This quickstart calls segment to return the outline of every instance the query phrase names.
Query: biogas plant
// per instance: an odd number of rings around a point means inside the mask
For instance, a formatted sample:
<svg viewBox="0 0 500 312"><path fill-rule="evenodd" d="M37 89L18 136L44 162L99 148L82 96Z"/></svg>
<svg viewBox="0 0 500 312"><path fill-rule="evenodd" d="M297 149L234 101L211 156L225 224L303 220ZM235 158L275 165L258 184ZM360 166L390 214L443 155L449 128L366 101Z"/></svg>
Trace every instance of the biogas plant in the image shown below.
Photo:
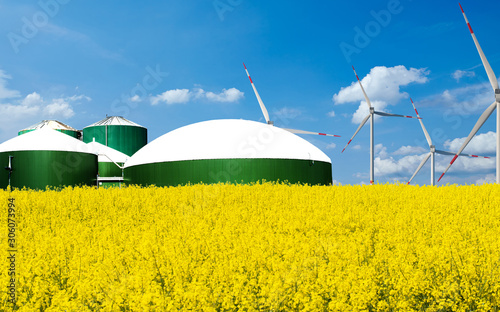
<svg viewBox="0 0 500 312"><path fill-rule="evenodd" d="M6 172L0 177L0 188L17 188L42 189L84 185L102 187L122 186L122 184L148 186L174 186L192 184L234 183L281 182L315 185L332 185L332 168L331 159L319 149L296 134L308 134L334 137L338 135L275 127L245 65L245 69L266 122L266 123L237 119L227 119L204 121L182 127L162 135L148 144L146 128L120 116L111 116L79 130L55 120L45 120L18 132L18 136L0 144L0 161L5 164Z"/></svg>
<svg viewBox="0 0 500 312"><path fill-rule="evenodd" d="M18 136L0 144L0 159L6 169L0 180L0 187L39 189L82 185L108 187L125 184L138 185L174 186L201 183L249 183L261 181L281 181L317 185L327 185L332 183L332 170L330 158L312 144L289 131L268 124L245 120L211 120L188 125L167 133L147 144L147 129L122 117L112 116L78 130L56 120L46 120L20 131Z"/></svg>

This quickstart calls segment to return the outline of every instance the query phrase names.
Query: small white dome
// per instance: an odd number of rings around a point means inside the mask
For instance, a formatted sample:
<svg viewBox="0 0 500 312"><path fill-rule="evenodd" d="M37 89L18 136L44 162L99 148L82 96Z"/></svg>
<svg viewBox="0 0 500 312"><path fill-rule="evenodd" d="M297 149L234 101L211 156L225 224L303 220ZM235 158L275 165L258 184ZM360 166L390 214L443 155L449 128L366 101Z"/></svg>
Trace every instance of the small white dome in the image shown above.
<svg viewBox="0 0 500 312"><path fill-rule="evenodd" d="M4 142L5 143L0 144L0 152L19 151L61 151L80 152L84 153L95 154L88 145L79 140L48 127L44 127L40 129L32 131Z"/></svg>
<svg viewBox="0 0 500 312"><path fill-rule="evenodd" d="M129 159L125 165L127 167L144 164L188 160L215 159L288 159L311 160L331 163L330 158L319 149L307 141L298 136L280 128L258 122L245 120L223 119L225 120L214 120L201 122L185 126L172 131L156 139L138 151Z"/></svg>
<svg viewBox="0 0 500 312"><path fill-rule="evenodd" d="M144 127L127 119L120 116L109 116L104 119L97 122L86 127L85 128L97 126L107 126L105 125L112 126L131 126L140 127L144 128Z"/></svg>

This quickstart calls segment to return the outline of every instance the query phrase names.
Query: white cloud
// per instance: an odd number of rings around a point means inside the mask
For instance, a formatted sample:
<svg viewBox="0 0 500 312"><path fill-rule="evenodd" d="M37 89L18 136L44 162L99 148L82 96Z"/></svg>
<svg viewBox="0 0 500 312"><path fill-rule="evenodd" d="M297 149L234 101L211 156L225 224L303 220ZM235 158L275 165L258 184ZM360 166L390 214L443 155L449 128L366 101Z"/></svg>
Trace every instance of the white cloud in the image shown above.
<svg viewBox="0 0 500 312"><path fill-rule="evenodd" d="M487 184L496 183L496 178L495 174L487 174L486 177L476 180L475 184L479 185L489 183Z"/></svg>
<svg viewBox="0 0 500 312"><path fill-rule="evenodd" d="M41 97L38 93L34 92L25 97L22 101L21 104L24 106L34 106L43 104L43 101Z"/></svg>
<svg viewBox="0 0 500 312"><path fill-rule="evenodd" d="M335 117L336 113L335 115L335 111L330 111L330 113L329 111L327 115L330 117Z"/></svg>
<svg viewBox="0 0 500 312"><path fill-rule="evenodd" d="M327 145L326 148L327 149L335 149L337 145L335 143L331 143Z"/></svg>
<svg viewBox="0 0 500 312"><path fill-rule="evenodd" d="M417 147L403 146L391 155L406 153L413 150L414 154L405 156L400 158L391 157L387 152L387 148L381 144L377 144L375 147L376 156L374 160L375 166L375 177L383 177L387 179L400 179L404 178L407 180L415 171L420 163L429 153L424 149ZM449 171L452 173L475 173L492 171L495 167L495 158L487 159L467 157L459 157ZM453 157L436 154L436 167L435 169L437 178L443 172ZM419 175L430 175L429 168L431 160L429 159L424 167L419 173ZM423 153L419 153L419 149L423 149Z"/></svg>
<svg viewBox="0 0 500 312"><path fill-rule="evenodd" d="M72 108L68 102L66 100L62 99L54 99L51 103L46 106L43 110L44 115L51 117L51 118L56 117L70 118L74 116L74 112Z"/></svg>
<svg viewBox="0 0 500 312"><path fill-rule="evenodd" d="M354 114L352 116L352 123L356 124L360 124L365 117L369 114L369 109L367 104L365 101L361 101L358 108ZM384 111L388 111L384 109L388 106L387 102L381 101L371 101L373 107L378 111ZM375 120L378 120L381 116L375 115Z"/></svg>
<svg viewBox="0 0 500 312"><path fill-rule="evenodd" d="M83 95L74 95L70 97L67 97L66 100L73 102L77 102L81 100L91 101L92 99L90 97Z"/></svg>
<svg viewBox="0 0 500 312"><path fill-rule="evenodd" d="M361 149L361 145L357 144L359 145L355 145L351 148L354 150L360 150Z"/></svg>
<svg viewBox="0 0 500 312"><path fill-rule="evenodd" d="M415 83L425 83L429 80L426 76L430 73L424 68L418 69L412 68L408 69L403 65L392 67L378 66L371 69L370 73L365 76L361 81L369 99L376 110L382 110L389 105L395 105L402 99L410 97L406 92L401 92L400 87ZM350 86L342 87L340 91L333 96L333 101L336 105L360 101L358 109L353 115L352 122L359 123L369 112L365 99L358 82L354 81Z"/></svg>
<svg viewBox="0 0 500 312"><path fill-rule="evenodd" d="M397 160L392 157L383 158L381 157L376 157L374 161L375 163L375 176L392 176L397 175L397 176L413 174L416 169L422 160L425 156L425 154L421 155L409 155Z"/></svg>
<svg viewBox="0 0 500 312"><path fill-rule="evenodd" d="M232 88L228 89L223 89L221 93L216 94L212 92L208 92L206 93L206 97L209 101L216 102L236 102L243 98L244 93L235 88Z"/></svg>
<svg viewBox="0 0 500 312"><path fill-rule="evenodd" d="M134 97L129 98L130 101L135 103L140 102L141 102L141 97L140 99L139 95L135 94L137 95L132 96Z"/></svg>
<svg viewBox="0 0 500 312"><path fill-rule="evenodd" d="M428 150L422 147L416 146L401 146L399 149L392 153L395 155L402 155L419 154L423 153L428 151Z"/></svg>
<svg viewBox="0 0 500 312"><path fill-rule="evenodd" d="M430 96L420 101L420 106L437 106L441 108L444 106L449 108L444 111L444 116L456 115L463 116L468 116L472 114L482 113L486 108L493 103L494 99L493 93L489 82L482 82L475 84L463 87L444 91L438 94Z"/></svg>
<svg viewBox="0 0 500 312"><path fill-rule="evenodd" d="M273 115L277 118L275 119L283 119L285 120L290 119L294 119L301 115L302 113L302 111L298 109L294 108L292 108L284 107L277 111L273 111Z"/></svg>
<svg viewBox="0 0 500 312"><path fill-rule="evenodd" d="M172 90L169 90L151 98L151 103L152 105L156 105L162 102L166 103L168 105L175 104L184 103L188 102L191 97L191 95L190 90L186 89L176 89Z"/></svg>
<svg viewBox="0 0 500 312"><path fill-rule="evenodd" d="M82 100L90 101L92 99L84 95L75 95L68 97L63 97L46 100L37 92L32 92L21 99L21 94L17 91L6 88L5 79L10 79L10 77L0 70L0 92L2 95L0 98L0 140L4 140L10 138L22 128L41 120L47 119L70 118L75 115L72 104L77 103Z"/></svg>
<svg viewBox="0 0 500 312"><path fill-rule="evenodd" d="M472 139L464 150L464 153L482 155L486 155L490 154L495 153L496 149L496 133L491 131L477 135ZM453 152L457 152L459 150L466 138L464 137L462 138L457 138L453 140L446 140L443 145L449 150Z"/></svg>
<svg viewBox="0 0 500 312"><path fill-rule="evenodd" d="M212 102L227 103L231 103L239 101L244 95L244 93L235 88L226 89L222 89L221 93L207 92L202 89L198 87L192 90L186 89L180 89L168 90L160 94L155 96L151 96L150 100L152 105L156 105L163 102L168 105L186 103L193 99L204 99Z"/></svg>
<svg viewBox="0 0 500 312"><path fill-rule="evenodd" d="M3 70L0 70L0 99L8 99L21 97L19 91L15 90L11 90L7 88L7 79L11 79L11 76L7 75Z"/></svg>
<svg viewBox="0 0 500 312"><path fill-rule="evenodd" d="M457 70L452 74L452 77L458 82L459 82L461 78L466 77L474 77L475 75L475 73L471 71L467 71Z"/></svg>
<svg viewBox="0 0 500 312"><path fill-rule="evenodd" d="M408 85L412 83L425 83L429 80L426 76L430 73L424 68L419 69L411 68L409 70L404 66L400 65L393 67L378 66L371 69L369 74L366 75L361 81L366 92L371 101L377 100L389 102L395 102L408 97L408 93L400 91L400 87ZM339 92L332 97L335 104L342 104L364 100L364 97L357 81L353 81L350 86L341 88Z"/></svg>
<svg viewBox="0 0 500 312"><path fill-rule="evenodd" d="M474 173L486 171L494 170L495 166L495 156L489 159L468 157L462 156L464 157L458 157L454 164L451 167L447 174L455 172L461 172ZM453 156L443 157L439 159L445 161L439 161L436 167L437 172L439 166L439 172L443 172L449 163Z"/></svg>
<svg viewBox="0 0 500 312"><path fill-rule="evenodd" d="M380 157L378 158L384 159L388 157L387 148L381 144L376 144L374 147L374 153Z"/></svg>

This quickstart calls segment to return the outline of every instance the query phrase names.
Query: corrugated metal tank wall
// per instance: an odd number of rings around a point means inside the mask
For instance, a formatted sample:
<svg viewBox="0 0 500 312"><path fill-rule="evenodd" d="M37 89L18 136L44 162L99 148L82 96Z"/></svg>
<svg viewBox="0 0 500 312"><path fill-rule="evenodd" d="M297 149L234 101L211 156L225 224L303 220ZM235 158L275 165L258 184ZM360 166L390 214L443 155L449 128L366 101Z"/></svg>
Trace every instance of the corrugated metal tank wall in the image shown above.
<svg viewBox="0 0 500 312"><path fill-rule="evenodd" d="M131 157L134 153L147 144L147 129L142 127L115 125L103 125L101 126L90 126L83 129L83 143L91 143L95 137L96 142L103 144L121 152Z"/></svg>

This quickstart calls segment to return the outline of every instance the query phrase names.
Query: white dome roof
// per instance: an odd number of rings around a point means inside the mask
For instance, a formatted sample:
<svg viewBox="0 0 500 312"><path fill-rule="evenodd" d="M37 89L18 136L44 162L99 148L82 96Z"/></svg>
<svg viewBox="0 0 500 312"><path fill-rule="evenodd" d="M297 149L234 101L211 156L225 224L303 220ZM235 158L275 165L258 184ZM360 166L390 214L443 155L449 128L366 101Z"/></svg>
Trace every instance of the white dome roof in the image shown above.
<svg viewBox="0 0 500 312"><path fill-rule="evenodd" d="M140 127L144 128L144 127L127 119L120 116L109 116L104 119L90 125L86 127L85 128L97 126L107 126L105 125L112 126L118 125L121 126L131 126Z"/></svg>
<svg viewBox="0 0 500 312"><path fill-rule="evenodd" d="M21 151L65 151L95 154L89 146L81 141L48 127L43 127L43 128L29 132L6 141L0 145L0 152Z"/></svg>
<svg viewBox="0 0 500 312"><path fill-rule="evenodd" d="M143 164L187 160L214 159L243 159L247 158L276 159L293 159L321 161L331 163L331 159L319 149L307 141L283 129L259 122L243 120L224 119L226 120L214 120L201 122L182 127L172 131L156 139L135 153L126 163L125 167Z"/></svg>
<svg viewBox="0 0 500 312"><path fill-rule="evenodd" d="M52 129L59 130L64 130L77 131L77 130L59 121L55 120L42 120L42 121L35 124L20 131L32 130L36 130L41 129L45 127L48 127Z"/></svg>
<svg viewBox="0 0 500 312"><path fill-rule="evenodd" d="M109 147L97 142L93 141L94 142L87 143L91 148L94 153L98 154L98 162L108 162L125 163L129 156L121 152Z"/></svg>

